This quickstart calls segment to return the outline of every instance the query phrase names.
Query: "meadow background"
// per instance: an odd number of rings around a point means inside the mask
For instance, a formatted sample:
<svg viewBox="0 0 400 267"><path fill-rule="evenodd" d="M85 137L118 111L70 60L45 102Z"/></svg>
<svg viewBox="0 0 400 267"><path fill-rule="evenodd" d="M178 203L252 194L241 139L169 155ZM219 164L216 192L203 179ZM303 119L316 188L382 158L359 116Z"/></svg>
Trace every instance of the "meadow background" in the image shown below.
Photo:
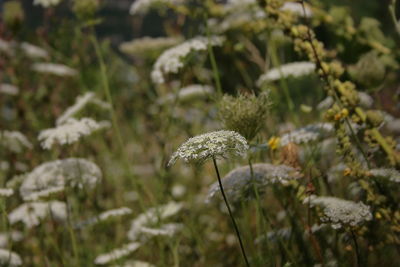
<svg viewBox="0 0 400 267"><path fill-rule="evenodd" d="M0 266L331 266L397 266L400 259L400 213L399 209L400 157L400 108L399 63L400 22L397 17L397 0L341 1L318 0L302 1L267 0L0 0ZM221 184L226 194L225 202L221 192Z"/></svg>

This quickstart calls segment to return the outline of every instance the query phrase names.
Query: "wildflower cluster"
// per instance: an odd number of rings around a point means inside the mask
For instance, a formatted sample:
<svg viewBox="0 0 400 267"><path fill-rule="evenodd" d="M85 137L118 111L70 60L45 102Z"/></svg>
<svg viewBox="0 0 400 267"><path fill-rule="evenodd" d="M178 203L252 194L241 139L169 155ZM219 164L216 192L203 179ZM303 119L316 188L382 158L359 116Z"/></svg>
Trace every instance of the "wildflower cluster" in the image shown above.
<svg viewBox="0 0 400 267"><path fill-rule="evenodd" d="M184 65L184 60L191 52L207 50L208 45L215 46L220 46L223 42L223 37L213 36L209 38L201 36L186 41L183 43L166 50L161 55L157 60L154 65L151 74L152 79L154 83L161 84L165 82L165 75L171 73L177 73Z"/></svg>
<svg viewBox="0 0 400 267"><path fill-rule="evenodd" d="M400 158L399 78L400 54L390 33L400 34L400 25L395 0L390 1L388 9L376 0L364 5L349 3L343 6L324 0L303 1L285 0L146 0L118 1L81 0L34 0L32 10L22 1L10 0L1 4L0 45L0 266L219 266L337 266L342 264L356 266L395 266L399 259L397 249L400 245L400 212L399 208ZM365 16L374 12L375 6L387 12L391 21ZM181 159L188 164L174 164Z"/></svg>

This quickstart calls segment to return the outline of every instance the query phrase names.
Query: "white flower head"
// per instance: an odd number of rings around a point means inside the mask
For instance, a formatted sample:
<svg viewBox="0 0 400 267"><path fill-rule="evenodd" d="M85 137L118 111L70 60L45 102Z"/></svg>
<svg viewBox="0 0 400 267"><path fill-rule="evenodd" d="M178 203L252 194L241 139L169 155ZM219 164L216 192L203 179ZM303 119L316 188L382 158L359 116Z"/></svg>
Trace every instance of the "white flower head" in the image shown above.
<svg viewBox="0 0 400 267"><path fill-rule="evenodd" d="M224 6L225 11L228 11L233 12L231 11L241 10L252 6L256 6L257 4L257 0L228 0Z"/></svg>
<svg viewBox="0 0 400 267"><path fill-rule="evenodd" d="M0 39L0 52L4 52L3 53L8 55L11 56L15 54L15 42L11 41L7 41L2 39Z"/></svg>
<svg viewBox="0 0 400 267"><path fill-rule="evenodd" d="M20 132L16 131L3 131L1 132L0 133L0 146L6 148L15 153L20 153L25 148L32 149L33 145L28 141L27 137Z"/></svg>
<svg viewBox="0 0 400 267"><path fill-rule="evenodd" d="M148 51L152 51L162 49L176 45L182 41L182 38L170 37L159 37L155 38L151 37L143 37L141 38L135 39L131 41L122 43L119 48L122 52L135 55L147 52Z"/></svg>
<svg viewBox="0 0 400 267"><path fill-rule="evenodd" d="M4 248L8 246L9 243L12 243L21 241L24 237L22 233L18 231L10 231L6 232L1 232L0 235L0 248Z"/></svg>
<svg viewBox="0 0 400 267"><path fill-rule="evenodd" d="M96 96L93 92L88 92L83 95L76 98L75 103L71 106L57 119L56 124L60 125L64 123L69 119L71 118L83 109L89 104L91 103L96 105L101 108L105 109L109 109L110 108L109 104L104 102L98 98Z"/></svg>
<svg viewBox="0 0 400 267"><path fill-rule="evenodd" d="M159 226L161 227L155 228L145 227L141 227L141 233L146 234L152 236L168 236L170 237L174 235L183 228L183 225L178 223L168 223L170 224L166 224Z"/></svg>
<svg viewBox="0 0 400 267"><path fill-rule="evenodd" d="M186 162L202 162L211 158L224 158L231 155L243 156L249 148L246 139L238 133L234 131L221 130L196 136L191 138L181 145L172 156L168 164L169 167L174 164L179 157Z"/></svg>
<svg viewBox="0 0 400 267"><path fill-rule="evenodd" d="M400 172L395 169L381 168L377 169L371 169L370 172L373 176L385 178L392 182L396 183L400 183Z"/></svg>
<svg viewBox="0 0 400 267"><path fill-rule="evenodd" d="M228 12L220 23L218 20L212 19L208 20L209 27L211 27L214 32L221 33L231 29L239 28L251 23L256 23L261 20L265 20L267 16L264 10L260 8L256 5L250 5L236 8L229 10L225 10Z"/></svg>
<svg viewBox="0 0 400 267"><path fill-rule="evenodd" d="M177 184L173 186L171 190L171 193L173 197L178 198L182 197L186 192L186 190L187 190L185 186L181 184Z"/></svg>
<svg viewBox="0 0 400 267"><path fill-rule="evenodd" d="M291 142L298 144L304 144L326 138L332 135L334 131L333 124L329 123L317 123L315 124L311 124L301 128L295 130L285 134L281 136L280 143L281 146L285 146Z"/></svg>
<svg viewBox="0 0 400 267"><path fill-rule="evenodd" d="M182 103L185 102L191 102L194 100L207 98L208 97L214 93L214 88L210 86L197 84L193 84L184 87L180 89L178 93L171 93L163 97L158 100L158 104L164 104L171 103L177 100L178 101Z"/></svg>
<svg viewBox="0 0 400 267"><path fill-rule="evenodd" d="M249 198L255 194L255 188L260 195L265 192L266 186L274 184L281 184L286 185L292 180L300 178L301 174L293 168L285 165L275 165L264 163L259 163L252 166L253 170L251 172L250 166L239 167L231 171L221 180L223 185L223 187L229 201L237 202L245 198ZM212 184L208 192L206 202L210 202L220 196L220 188L218 182Z"/></svg>
<svg viewBox="0 0 400 267"><path fill-rule="evenodd" d="M73 118L68 118L64 123L60 125L55 128L52 128L41 131L38 137L39 141L41 141L41 144L44 149L51 149L54 144L58 143L61 145L67 144L71 144L77 142L81 137L89 135L98 130L106 128L110 126L109 122L105 121L101 122L98 122L90 118L83 118L78 120Z"/></svg>
<svg viewBox="0 0 400 267"><path fill-rule="evenodd" d="M21 43L20 47L25 54L30 58L34 59L41 58L48 58L49 56L48 52L42 48L26 42L22 42L24 43Z"/></svg>
<svg viewBox="0 0 400 267"><path fill-rule="evenodd" d="M101 213L97 216L76 224L76 228L82 228L82 227L91 225L104 221L106 221L112 218L127 215L132 213L132 209L125 207L120 207L122 208L108 210L104 212Z"/></svg>
<svg viewBox="0 0 400 267"><path fill-rule="evenodd" d="M309 62L293 62L295 63L290 63L279 66L281 67L271 69L267 72L259 77L259 78L256 83L260 88L264 83L279 80L282 78L285 78L290 76L294 77L298 77L307 75L314 72L316 67L315 63Z"/></svg>
<svg viewBox="0 0 400 267"><path fill-rule="evenodd" d="M155 265L153 265L147 262L134 260L132 261L128 261L121 265L120 264L116 265L111 266L113 267L155 267Z"/></svg>
<svg viewBox="0 0 400 267"><path fill-rule="evenodd" d="M334 197L320 197L313 195L309 196L302 202L308 205L308 202L312 207L317 206L322 208L323 215L320 221L330 224L332 228L337 229L344 227L354 227L358 226L364 222L372 220L372 214L369 207L361 202L356 203L356 202L346 200Z"/></svg>
<svg viewBox="0 0 400 267"><path fill-rule="evenodd" d="M19 88L11 84L10 84L2 83L4 84L0 84L0 93L3 94L14 96L18 94L19 92Z"/></svg>
<svg viewBox="0 0 400 267"><path fill-rule="evenodd" d="M186 56L195 51L204 51L208 49L208 45L215 46L221 46L225 38L217 36L213 36L209 38L201 36L186 41L163 52L154 65L151 73L151 77L154 83L161 84L165 82L165 78L164 75L171 73L178 73L179 70L184 67L184 60Z"/></svg>
<svg viewBox="0 0 400 267"><path fill-rule="evenodd" d="M67 186L82 188L86 186L90 188L94 187L102 179L102 174L100 168L95 164L85 159L75 158L67 158L69 159L58 160L47 162L38 166L31 172L27 174L20 188L20 194L24 200L36 200L41 197L45 197L52 193L63 191L66 185Z"/></svg>
<svg viewBox="0 0 400 267"><path fill-rule="evenodd" d="M104 265L109 263L126 256L135 251L139 248L141 244L136 242L132 242L127 244L120 248L112 250L111 252L97 256L94 262L95 264L100 265Z"/></svg>
<svg viewBox="0 0 400 267"><path fill-rule="evenodd" d="M131 6L130 9L129 13L132 15L141 14L146 14L150 9L156 5L168 6L169 5L177 5L182 4L186 1L184 0L135 0Z"/></svg>
<svg viewBox="0 0 400 267"><path fill-rule="evenodd" d="M285 2L283 6L280 9L280 10L287 11L291 12L301 17L305 17L308 18L312 17L313 13L311 9L307 6L304 6L305 12L304 11L301 3L295 2Z"/></svg>
<svg viewBox="0 0 400 267"><path fill-rule="evenodd" d="M40 5L45 8L48 8L49 7L58 5L61 1L62 0L34 0L34 5Z"/></svg>
<svg viewBox="0 0 400 267"><path fill-rule="evenodd" d="M9 197L13 195L14 194L14 190L9 188L0 188L0 197Z"/></svg>
<svg viewBox="0 0 400 267"><path fill-rule="evenodd" d="M132 220L130 229L128 235L129 240L133 241L137 240L142 232L142 228L152 224L154 224L162 220L172 216L179 212L183 208L183 204L178 202L170 202L166 204L148 209L145 213L143 213L138 216L133 220Z"/></svg>
<svg viewBox="0 0 400 267"><path fill-rule="evenodd" d="M31 202L25 203L21 205L9 213L8 217L10 224L14 224L18 222L23 222L27 228L31 228L39 225L41 220L50 215L55 219L59 221L65 221L67 217L67 208L65 202L55 201L49 202Z"/></svg>
<svg viewBox="0 0 400 267"><path fill-rule="evenodd" d="M32 65L32 70L33 70L40 73L51 74L58 76L64 77L69 76L75 76L79 73L76 70L69 67L65 65L52 63L36 63Z"/></svg>
<svg viewBox="0 0 400 267"><path fill-rule="evenodd" d="M7 266L11 267L16 266L20 266L22 265L22 261L21 257L17 254L11 251L4 249L0 249L0 265L3 266Z"/></svg>

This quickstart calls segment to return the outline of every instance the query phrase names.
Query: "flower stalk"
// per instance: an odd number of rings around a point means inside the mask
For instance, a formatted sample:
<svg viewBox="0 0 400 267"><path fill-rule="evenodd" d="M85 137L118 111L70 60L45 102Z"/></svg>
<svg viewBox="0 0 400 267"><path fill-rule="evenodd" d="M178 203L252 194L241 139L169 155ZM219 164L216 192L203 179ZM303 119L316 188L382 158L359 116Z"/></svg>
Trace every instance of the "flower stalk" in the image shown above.
<svg viewBox="0 0 400 267"><path fill-rule="evenodd" d="M228 201L225 194L221 180L217 164L215 157L213 157L213 162L217 176L218 181L221 192L225 203L227 208L233 225L239 242L242 254L245 262L248 267L250 266L248 260L241 237L240 232L233 215Z"/></svg>

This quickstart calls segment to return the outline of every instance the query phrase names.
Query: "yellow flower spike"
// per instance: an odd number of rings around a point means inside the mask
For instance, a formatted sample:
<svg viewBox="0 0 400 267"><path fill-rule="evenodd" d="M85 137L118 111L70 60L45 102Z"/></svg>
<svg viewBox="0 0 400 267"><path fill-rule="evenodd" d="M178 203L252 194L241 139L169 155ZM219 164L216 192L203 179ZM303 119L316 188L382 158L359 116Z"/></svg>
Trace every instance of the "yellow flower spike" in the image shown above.
<svg viewBox="0 0 400 267"><path fill-rule="evenodd" d="M271 150L276 150L279 146L280 142L280 138L278 137L272 136L274 137L271 137L268 141L268 145Z"/></svg>

